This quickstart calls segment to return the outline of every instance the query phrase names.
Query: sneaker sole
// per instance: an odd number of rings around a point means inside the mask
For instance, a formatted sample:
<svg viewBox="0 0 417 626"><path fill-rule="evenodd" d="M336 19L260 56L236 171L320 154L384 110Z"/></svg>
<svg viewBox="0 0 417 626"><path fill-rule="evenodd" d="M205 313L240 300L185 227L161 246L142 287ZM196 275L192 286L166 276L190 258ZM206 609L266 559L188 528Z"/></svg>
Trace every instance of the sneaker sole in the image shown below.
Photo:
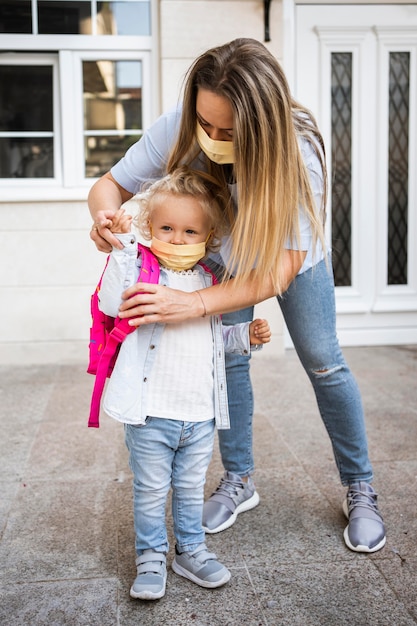
<svg viewBox="0 0 417 626"><path fill-rule="evenodd" d="M224 576L220 580L216 581L206 581L199 578L194 574L177 563L175 559L172 563L172 568L175 573L193 582L202 587L207 588L216 588L222 586L230 580L231 576L230 572L226 569Z"/></svg>
<svg viewBox="0 0 417 626"><path fill-rule="evenodd" d="M218 533L228 528L234 524L237 518L238 514L245 512L254 508L259 504L260 499L258 493L255 491L251 497L240 504L236 508L234 512L224 523L213 529L210 529L204 526L203 525L203 530L208 534L213 534Z"/></svg>
<svg viewBox="0 0 417 626"><path fill-rule="evenodd" d="M135 592L132 587L130 590L130 597L135 598L133 599L150 600L156 600L162 598L165 594L165 584L164 587L161 591L155 593L148 590L144 590L140 592Z"/></svg>
<svg viewBox="0 0 417 626"><path fill-rule="evenodd" d="M381 549L385 546L386 540L385 535L382 540L378 544L372 548L368 548L370 547L365 545L360 545L355 546L351 543L349 538L348 531L349 526L347 526L344 531L343 535L345 543L349 549L356 552L371 553L375 552ZM342 507L345 517L349 519L348 507L346 499L342 501Z"/></svg>

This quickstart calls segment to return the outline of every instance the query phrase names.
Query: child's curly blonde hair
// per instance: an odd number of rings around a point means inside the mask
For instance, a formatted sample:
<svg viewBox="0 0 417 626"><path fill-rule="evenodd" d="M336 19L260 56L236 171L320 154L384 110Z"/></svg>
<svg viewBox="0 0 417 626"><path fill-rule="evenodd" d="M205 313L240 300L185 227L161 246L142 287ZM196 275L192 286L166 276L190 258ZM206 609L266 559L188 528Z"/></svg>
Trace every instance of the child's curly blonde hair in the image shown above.
<svg viewBox="0 0 417 626"><path fill-rule="evenodd" d="M207 252L216 252L220 247L222 238L226 233L227 228L226 215L231 196L226 196L222 188L214 177L204 172L193 170L185 166L181 166L168 175L148 185L144 190L136 195L135 199L139 205L139 212L134 219L134 224L144 239L150 241L152 237L150 229L153 211L158 200L162 200L165 195L190 196L196 198L209 222L212 235L207 243Z"/></svg>

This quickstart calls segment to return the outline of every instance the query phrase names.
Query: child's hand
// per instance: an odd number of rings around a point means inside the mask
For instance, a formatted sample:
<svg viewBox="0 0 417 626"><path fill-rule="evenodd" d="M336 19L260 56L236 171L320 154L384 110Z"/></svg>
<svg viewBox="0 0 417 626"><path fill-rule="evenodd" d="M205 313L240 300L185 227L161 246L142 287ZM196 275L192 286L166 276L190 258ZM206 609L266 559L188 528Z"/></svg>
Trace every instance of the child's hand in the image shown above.
<svg viewBox="0 0 417 626"><path fill-rule="evenodd" d="M126 213L124 209L120 208L114 215L111 220L111 225L109 229L113 233L130 233L131 229L132 216Z"/></svg>
<svg viewBox="0 0 417 626"><path fill-rule="evenodd" d="M267 320L261 319L256 319L251 322L249 327L250 343L252 345L258 345L270 342L271 336L271 332L269 324Z"/></svg>

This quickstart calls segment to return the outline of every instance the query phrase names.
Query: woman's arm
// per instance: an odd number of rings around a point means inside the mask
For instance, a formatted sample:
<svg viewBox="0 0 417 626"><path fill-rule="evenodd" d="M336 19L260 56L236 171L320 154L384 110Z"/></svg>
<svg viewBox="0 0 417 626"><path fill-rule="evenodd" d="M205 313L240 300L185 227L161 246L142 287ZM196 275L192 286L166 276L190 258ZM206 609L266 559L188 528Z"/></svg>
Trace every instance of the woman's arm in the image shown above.
<svg viewBox="0 0 417 626"><path fill-rule="evenodd" d="M89 193L88 200L88 205L93 221L93 226L90 232L90 237L94 242L99 251L110 252L113 246L120 249L123 247L116 237L111 233L112 218L116 212L120 209L121 205L132 197L132 194L119 185L109 171L94 184Z"/></svg>
<svg viewBox="0 0 417 626"><path fill-rule="evenodd" d="M188 293L162 286L138 283L126 290L122 296L124 301L120 308L119 317L132 318L131 325L136 326L157 322L166 323L175 323L202 316L233 312L258 303L276 295L272 281L270 277L256 277L253 271L251 278L241 287L237 289L233 279L195 292ZM286 289L297 274L304 260L306 253L302 252L287 250L284 259L287 280Z"/></svg>

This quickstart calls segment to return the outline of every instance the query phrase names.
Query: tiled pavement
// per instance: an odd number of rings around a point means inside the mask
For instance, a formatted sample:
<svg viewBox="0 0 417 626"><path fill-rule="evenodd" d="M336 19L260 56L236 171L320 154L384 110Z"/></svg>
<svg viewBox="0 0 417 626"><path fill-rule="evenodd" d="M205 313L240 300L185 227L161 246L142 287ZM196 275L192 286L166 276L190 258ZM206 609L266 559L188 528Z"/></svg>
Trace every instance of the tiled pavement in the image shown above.
<svg viewBox="0 0 417 626"><path fill-rule="evenodd" d="M150 603L129 599L129 588L135 574L130 474L121 426L103 416L101 429L88 429L86 423L92 380L82 364L54 366L0 368L0 626L275 626L409 626L417 624L417 346L394 347L352 348L343 350L362 390L377 491L388 531L386 548L372 555L357 554L346 549L342 537L345 521L340 507L345 491L340 485L329 442L316 407L312 390L293 350L281 357L253 356L252 375L255 393L255 448L257 467L255 478L262 502L257 508L239 516L235 526L224 532L207 538L207 544L232 571L231 582L216 591L203 589L169 571L166 597ZM222 472L217 446L207 480L207 494L214 489ZM170 564L174 544L171 532Z"/></svg>

